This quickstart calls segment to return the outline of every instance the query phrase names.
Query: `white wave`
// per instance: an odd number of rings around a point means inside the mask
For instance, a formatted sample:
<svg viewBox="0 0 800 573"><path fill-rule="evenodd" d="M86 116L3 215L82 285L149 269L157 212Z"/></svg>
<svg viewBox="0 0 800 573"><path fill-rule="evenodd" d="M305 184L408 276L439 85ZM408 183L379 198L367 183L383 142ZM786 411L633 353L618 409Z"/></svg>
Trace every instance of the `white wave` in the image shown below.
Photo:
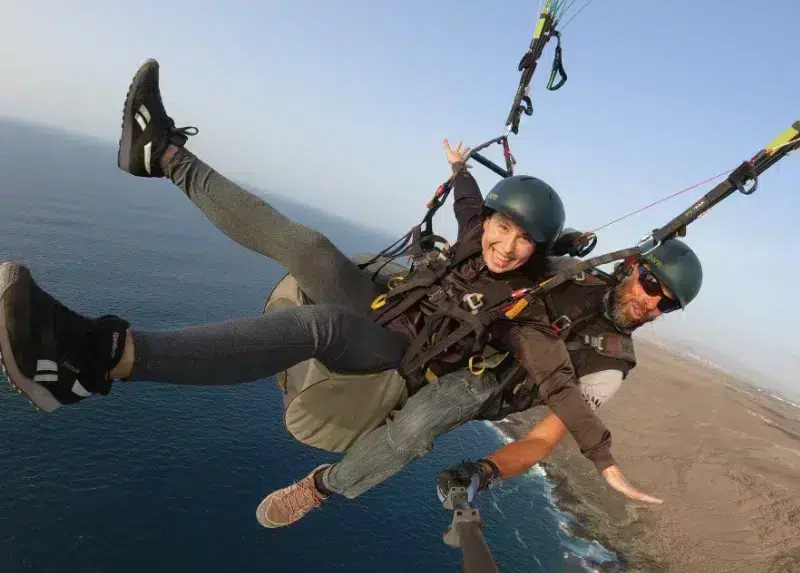
<svg viewBox="0 0 800 573"><path fill-rule="evenodd" d="M514 527L515 536L517 540L522 546L527 548L528 546L524 541L518 529Z"/></svg>
<svg viewBox="0 0 800 573"><path fill-rule="evenodd" d="M800 404L782 396L769 392L770 396L775 399L779 401L787 404L795 408L800 408Z"/></svg>

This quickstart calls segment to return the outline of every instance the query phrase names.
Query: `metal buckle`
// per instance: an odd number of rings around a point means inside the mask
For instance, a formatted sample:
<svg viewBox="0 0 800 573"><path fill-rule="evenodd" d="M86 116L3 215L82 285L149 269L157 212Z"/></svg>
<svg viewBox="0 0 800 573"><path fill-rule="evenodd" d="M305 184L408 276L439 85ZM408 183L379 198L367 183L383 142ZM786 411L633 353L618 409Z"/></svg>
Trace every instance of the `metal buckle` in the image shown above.
<svg viewBox="0 0 800 573"><path fill-rule="evenodd" d="M562 315L554 321L551 325L558 335L564 330L568 329L570 326L572 321L568 316Z"/></svg>
<svg viewBox="0 0 800 573"><path fill-rule="evenodd" d="M440 285L436 285L436 287L427 295L429 300L434 303L438 303L440 301L445 297L445 293L443 289Z"/></svg>
<svg viewBox="0 0 800 573"><path fill-rule="evenodd" d="M462 301L466 303L470 310L471 314L476 315L478 311L483 305L483 300L484 295L480 293L473 293L475 292L466 294L462 297Z"/></svg>

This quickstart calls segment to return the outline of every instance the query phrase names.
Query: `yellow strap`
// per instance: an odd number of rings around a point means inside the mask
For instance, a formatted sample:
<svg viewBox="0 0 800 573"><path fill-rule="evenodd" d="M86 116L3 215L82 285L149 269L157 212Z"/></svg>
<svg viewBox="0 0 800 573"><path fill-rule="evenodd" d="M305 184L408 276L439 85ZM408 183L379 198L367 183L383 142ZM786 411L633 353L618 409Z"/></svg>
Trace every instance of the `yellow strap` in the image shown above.
<svg viewBox="0 0 800 573"><path fill-rule="evenodd" d="M545 23L546 18L545 18L548 13L550 13L550 8L551 0L546 0L545 4L540 14L540 17L537 22L534 33L534 39L541 37Z"/></svg>
<svg viewBox="0 0 800 573"><path fill-rule="evenodd" d="M387 299L387 295L385 294L381 294L372 301L371 307L374 311L380 308L385 305Z"/></svg>
<svg viewBox="0 0 800 573"><path fill-rule="evenodd" d="M771 156L777 148L788 143L799 135L800 135L800 130L796 126L800 125L800 122L796 122L794 125L788 128L776 137L764 150Z"/></svg>
<svg viewBox="0 0 800 573"><path fill-rule="evenodd" d="M545 23L545 17L544 19L545 12L543 11L541 16L537 22L537 23L534 34L534 38L536 39L540 37L542 33Z"/></svg>
<svg viewBox="0 0 800 573"><path fill-rule="evenodd" d="M505 312L505 316L510 319L514 319L524 308L528 306L528 302L524 297L515 303L509 310Z"/></svg>
<svg viewBox="0 0 800 573"><path fill-rule="evenodd" d="M484 359L482 355L477 354L471 356L468 363L469 369L471 373L477 376L483 373L486 369L486 364ZM480 361L480 368L476 369L474 365L474 361L477 357Z"/></svg>

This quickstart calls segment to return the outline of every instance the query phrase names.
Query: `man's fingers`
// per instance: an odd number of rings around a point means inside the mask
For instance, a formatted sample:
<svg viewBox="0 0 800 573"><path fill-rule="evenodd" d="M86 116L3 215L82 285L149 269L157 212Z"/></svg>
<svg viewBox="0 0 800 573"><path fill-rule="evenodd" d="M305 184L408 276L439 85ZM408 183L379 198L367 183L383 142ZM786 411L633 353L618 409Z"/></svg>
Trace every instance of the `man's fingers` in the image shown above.
<svg viewBox="0 0 800 573"><path fill-rule="evenodd" d="M628 483L629 490L623 492L628 498L644 502L656 504L663 504L663 500L649 495L643 492L636 489Z"/></svg>
<svg viewBox="0 0 800 573"><path fill-rule="evenodd" d="M663 500L646 494L642 494L643 496L640 500L648 503L659 504L663 504Z"/></svg>
<svg viewBox="0 0 800 573"><path fill-rule="evenodd" d="M466 157L470 151L471 149L472 148L468 146L461 152L462 156L462 157Z"/></svg>
<svg viewBox="0 0 800 573"><path fill-rule="evenodd" d="M613 466L604 470L603 475L609 485L627 497L634 500L657 504L663 504L663 500L649 495L638 490L627 481L617 466Z"/></svg>

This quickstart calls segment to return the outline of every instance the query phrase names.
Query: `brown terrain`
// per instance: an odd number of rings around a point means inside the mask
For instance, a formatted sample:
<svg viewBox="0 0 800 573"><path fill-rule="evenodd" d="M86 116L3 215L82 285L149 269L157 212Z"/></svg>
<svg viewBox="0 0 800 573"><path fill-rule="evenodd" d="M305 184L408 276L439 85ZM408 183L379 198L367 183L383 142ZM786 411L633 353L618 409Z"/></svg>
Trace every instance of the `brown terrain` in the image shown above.
<svg viewBox="0 0 800 573"><path fill-rule="evenodd" d="M557 485L554 491L561 507L580 518L579 535L594 538L618 553L624 571L716 572L800 572L800 410L732 377L637 339L638 364L615 397L603 408L602 417L612 432L615 456L631 482L665 501L661 507L627 501L608 487L586 459L581 456L574 441L568 436L543 466ZM498 424L500 429L513 438L531 425L529 420L518 418ZM545 411L537 407L533 417L538 417Z"/></svg>

